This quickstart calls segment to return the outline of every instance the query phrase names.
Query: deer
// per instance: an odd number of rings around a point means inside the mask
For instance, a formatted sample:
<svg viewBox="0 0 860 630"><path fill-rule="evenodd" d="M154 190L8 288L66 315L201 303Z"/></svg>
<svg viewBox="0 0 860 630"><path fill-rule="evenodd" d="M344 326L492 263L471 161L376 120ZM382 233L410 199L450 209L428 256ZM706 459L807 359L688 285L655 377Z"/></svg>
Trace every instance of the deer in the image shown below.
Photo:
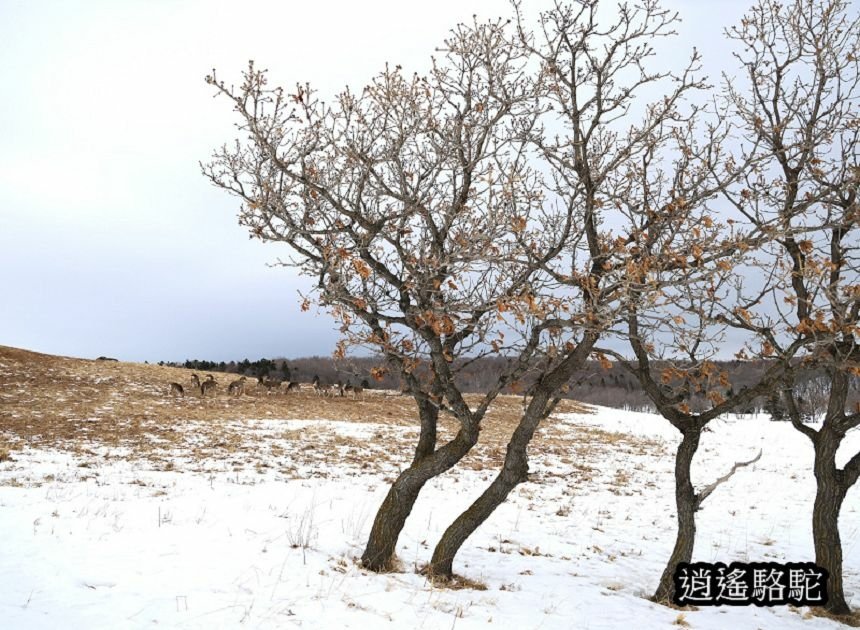
<svg viewBox="0 0 860 630"><path fill-rule="evenodd" d="M247 377L243 376L238 379L231 382L228 387L228 393L238 396L242 395L244 392L246 378Z"/></svg>
<svg viewBox="0 0 860 630"><path fill-rule="evenodd" d="M281 384L278 380L258 377L258 387L262 386L266 388L268 395L279 389Z"/></svg>
<svg viewBox="0 0 860 630"><path fill-rule="evenodd" d="M352 392L354 399L359 397L363 392L364 388L359 385L353 385L348 381L344 389L347 392Z"/></svg>
<svg viewBox="0 0 860 630"><path fill-rule="evenodd" d="M191 382L193 387L199 389L201 384L198 376L196 373L192 373L191 378Z"/></svg>
<svg viewBox="0 0 860 630"><path fill-rule="evenodd" d="M300 391L301 387L299 382L288 382L287 386L286 387L286 392L288 393L295 390L296 392Z"/></svg>
<svg viewBox="0 0 860 630"><path fill-rule="evenodd" d="M180 396L184 397L184 389L182 385L176 382L171 382L169 386L171 395L176 394Z"/></svg>
<svg viewBox="0 0 860 630"><path fill-rule="evenodd" d="M333 395L332 385L322 385L318 376L319 375L315 375L313 381L312 381L315 393L320 396L329 396Z"/></svg>
<svg viewBox="0 0 860 630"><path fill-rule="evenodd" d="M201 396L205 397L207 393L211 390L214 396L214 391L217 386L217 383L214 378L210 376L210 377L201 384L200 388Z"/></svg>

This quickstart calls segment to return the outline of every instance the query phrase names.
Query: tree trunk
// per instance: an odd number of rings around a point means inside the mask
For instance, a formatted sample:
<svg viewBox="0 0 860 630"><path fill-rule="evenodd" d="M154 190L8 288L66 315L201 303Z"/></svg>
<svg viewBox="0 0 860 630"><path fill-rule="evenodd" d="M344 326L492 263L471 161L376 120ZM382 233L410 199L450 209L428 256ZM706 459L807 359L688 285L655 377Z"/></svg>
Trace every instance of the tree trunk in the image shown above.
<svg viewBox="0 0 860 630"><path fill-rule="evenodd" d="M815 563L828 571L827 590L827 602L824 607L829 612L836 615L848 615L851 611L844 597L842 578L842 551L838 525L839 514L847 489L843 484L841 472L836 468L835 455L841 441L841 436L833 431L823 427L816 440L814 470L817 484L813 512L813 538L815 553Z"/></svg>
<svg viewBox="0 0 860 630"><path fill-rule="evenodd" d="M508 444L504 464L496 478L477 500L448 527L434 550L428 570L431 575L449 577L453 576L453 560L464 543L507 497L516 486L528 478L528 446L541 421L550 414L559 399L553 397L568 380L575 369L581 367L590 354L598 338L595 333L588 333L581 343L557 366L549 373L545 375L533 392L532 398Z"/></svg>
<svg viewBox="0 0 860 630"><path fill-rule="evenodd" d="M675 545L669 560L660 579L658 587L652 598L656 603L671 603L675 592L673 577L679 562L691 562L695 539L695 513L698 507L696 494L691 479L691 463L698 448L702 428L692 427L684 430L682 441L676 454L675 466L676 504L678 527Z"/></svg>
<svg viewBox="0 0 860 630"><path fill-rule="evenodd" d="M373 571L387 571L393 568L398 538L421 490L429 477L419 474L414 464L401 473L392 485L377 513L362 558L362 565Z"/></svg>
<svg viewBox="0 0 860 630"><path fill-rule="evenodd" d="M464 543L507 497L516 486L527 479L528 471L528 463L527 448L541 420L544 416L549 397L545 391L536 394L509 442L503 467L492 483L468 509L458 516L452 524L447 528L434 550L428 570L430 574L443 577L451 577L453 573L453 560Z"/></svg>
<svg viewBox="0 0 860 630"><path fill-rule="evenodd" d="M398 539L401 532L419 494L426 482L453 467L466 455L477 442L479 430L475 427L462 427L455 438L436 451L432 450L435 445L435 420L432 424L433 440L425 434L425 428L431 431L431 424L422 417L422 435L412 464L400 474L391 487L376 515L362 559L363 566L374 571L387 571L393 567Z"/></svg>
<svg viewBox="0 0 860 630"><path fill-rule="evenodd" d="M429 574L450 578L453 574L453 560L464 543L507 497L516 486L527 478L528 466L526 451L528 439L522 444L513 445L517 437L511 440L503 468L491 484L470 507L459 516L446 530L434 550L428 570Z"/></svg>

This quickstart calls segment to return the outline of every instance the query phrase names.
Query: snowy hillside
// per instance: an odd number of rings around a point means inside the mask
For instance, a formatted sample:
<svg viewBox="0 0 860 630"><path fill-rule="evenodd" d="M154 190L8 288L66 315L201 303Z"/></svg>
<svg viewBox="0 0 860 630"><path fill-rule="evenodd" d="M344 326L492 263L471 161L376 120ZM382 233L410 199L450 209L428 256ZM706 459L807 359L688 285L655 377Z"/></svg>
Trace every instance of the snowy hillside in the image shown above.
<svg viewBox="0 0 860 630"><path fill-rule="evenodd" d="M541 432L577 437L568 457L538 439L533 450L532 476L465 546L454 568L479 588L448 589L435 586L415 571L427 560L442 530L483 489L494 470L455 470L434 481L423 493L400 541L401 573L370 575L355 563L395 465L365 473L347 458L305 458L284 474L289 452L273 448L278 440L297 441L317 430L342 443L377 432L411 432L413 428L318 420L248 422L235 426L269 445L252 468L227 459L203 459L194 467L180 457L155 463L109 447L75 453L58 449L24 449L0 464L0 530L4 535L0 564L0 614L7 628L336 628L622 628L666 628L674 624L696 628L837 628L839 624L793 608L707 608L682 612L648 602L673 542L672 428L658 417L601 408L594 414L569 414L552 420ZM757 465L740 471L709 498L699 516L699 534L694 559L705 561L760 560L799 561L812 559L810 512L813 493L810 444L787 424L747 418L717 421L705 436L693 470L698 485L725 473L733 462L765 451ZM841 523L845 557L845 585L849 603L860 605L860 502L855 491L847 497ZM847 448L860 448L860 435L848 435Z"/></svg>

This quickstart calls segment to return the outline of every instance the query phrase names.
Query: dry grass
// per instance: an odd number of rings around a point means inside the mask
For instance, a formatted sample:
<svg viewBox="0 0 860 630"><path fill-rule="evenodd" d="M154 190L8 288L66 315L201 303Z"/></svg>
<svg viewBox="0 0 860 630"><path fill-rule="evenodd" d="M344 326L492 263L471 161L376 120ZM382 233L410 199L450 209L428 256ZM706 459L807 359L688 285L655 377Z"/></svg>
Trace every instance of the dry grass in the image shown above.
<svg viewBox="0 0 860 630"><path fill-rule="evenodd" d="M820 607L812 607L803 616L804 619L809 619L815 617L823 618L838 622L850 627L860 627L860 610L854 610L851 614L843 616L835 615Z"/></svg>
<svg viewBox="0 0 860 630"><path fill-rule="evenodd" d="M467 590L484 591L488 590L487 583L456 574L448 576L438 575L431 572L428 564L420 568L419 573L425 576L430 583L435 588L450 590Z"/></svg>
<svg viewBox="0 0 860 630"><path fill-rule="evenodd" d="M153 365L60 357L0 346L0 461L14 459L14 453L26 447L57 449L92 456L101 449L101 457L148 459L166 470L209 460L224 462L238 470L250 467L262 471L281 460L280 473L295 474L301 465L314 465L324 476L326 464L347 464L359 470L388 472L401 466L411 457L419 425L413 400L396 392L368 391L360 398L319 398L307 385L303 391L268 395L249 384L245 395L231 397L225 392L233 375L216 374L219 384L214 397L202 398L197 390L190 391L191 370ZM535 438L531 452L569 465L581 479L590 479L603 449L624 449L635 454L655 448L653 442L583 426L560 425L548 420ZM460 465L476 470L495 469L501 464L509 437L520 418L522 399L515 396L500 396L482 423L481 443ZM367 431L339 432L324 423L276 428L259 420L329 420L353 424ZM442 417L439 440L451 438L457 430L452 417ZM587 407L572 401L563 401L556 412L588 412ZM176 381L186 387L185 397L170 396L169 383ZM626 484L627 478L617 477L616 484Z"/></svg>

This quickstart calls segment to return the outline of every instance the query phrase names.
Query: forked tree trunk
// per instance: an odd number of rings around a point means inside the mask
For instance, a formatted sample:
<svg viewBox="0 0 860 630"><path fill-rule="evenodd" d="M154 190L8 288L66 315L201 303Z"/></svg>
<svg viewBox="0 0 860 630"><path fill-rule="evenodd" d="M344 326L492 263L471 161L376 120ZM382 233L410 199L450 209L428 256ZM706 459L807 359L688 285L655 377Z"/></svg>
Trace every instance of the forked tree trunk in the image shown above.
<svg viewBox="0 0 860 630"><path fill-rule="evenodd" d="M655 602L670 603L674 595L674 584L673 577L679 562L691 562L695 539L695 513L697 509L697 497L691 479L691 464L698 447L701 434L701 427L692 427L684 430L681 443L676 454L675 465L675 492L678 527L674 548L662 575L657 589L652 598Z"/></svg>
<svg viewBox="0 0 860 630"><path fill-rule="evenodd" d="M839 514L847 490L835 463L835 454L841 442L841 436L831 430L823 428L818 434L815 446L815 455L814 470L817 484L813 512L813 538L815 553L815 563L828 571L827 590L827 602L824 607L829 612L836 615L847 615L852 612L845 599L842 578L842 551L838 523Z"/></svg>
<svg viewBox="0 0 860 630"><path fill-rule="evenodd" d="M478 436L477 428L462 427L455 438L435 451L438 408L428 405L421 407L421 433L414 458L410 466L401 473L392 485L377 513L362 558L363 566L374 571L386 571L393 568L398 538L421 490L427 481L450 469L466 455L477 442Z"/></svg>

